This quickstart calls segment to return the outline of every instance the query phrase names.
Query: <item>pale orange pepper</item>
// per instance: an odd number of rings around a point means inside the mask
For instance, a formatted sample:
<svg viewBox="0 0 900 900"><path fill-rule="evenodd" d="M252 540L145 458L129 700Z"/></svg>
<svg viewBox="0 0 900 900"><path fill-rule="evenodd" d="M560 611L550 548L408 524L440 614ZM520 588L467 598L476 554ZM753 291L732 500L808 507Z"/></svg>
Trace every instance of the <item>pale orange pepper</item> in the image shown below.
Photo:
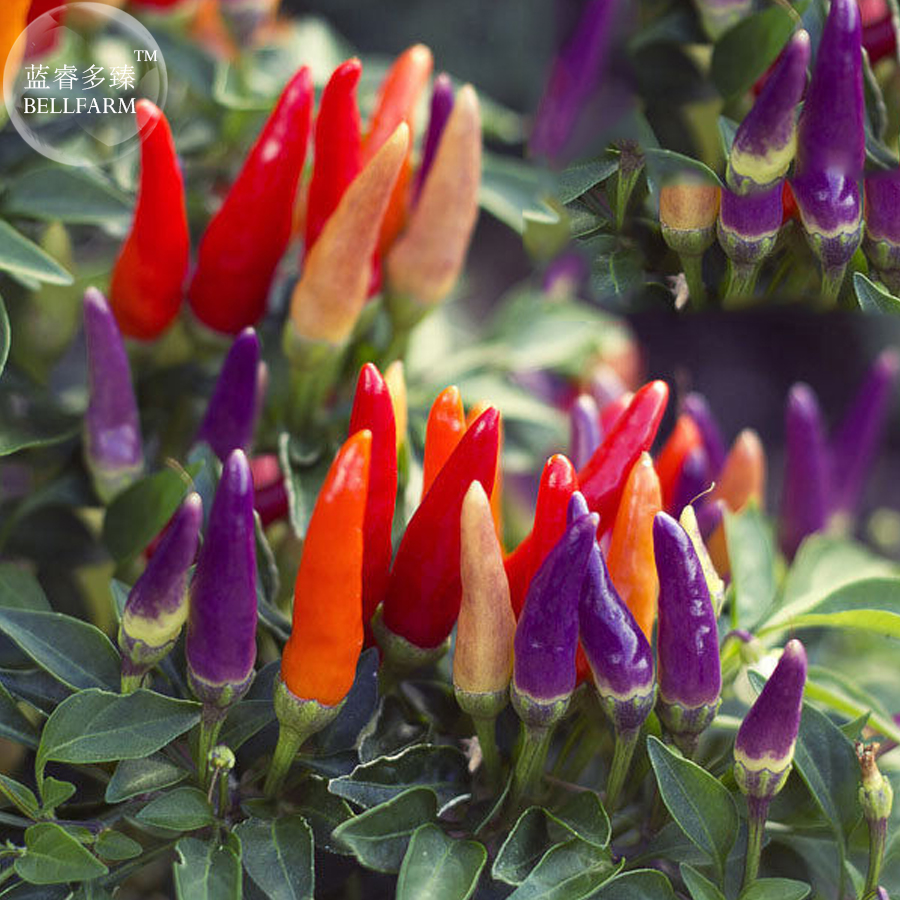
<svg viewBox="0 0 900 900"><path fill-rule="evenodd" d="M458 444L466 430L466 420L459 390L454 384L444 389L433 402L427 422L423 466L423 479L422 498L426 495L437 475Z"/></svg>

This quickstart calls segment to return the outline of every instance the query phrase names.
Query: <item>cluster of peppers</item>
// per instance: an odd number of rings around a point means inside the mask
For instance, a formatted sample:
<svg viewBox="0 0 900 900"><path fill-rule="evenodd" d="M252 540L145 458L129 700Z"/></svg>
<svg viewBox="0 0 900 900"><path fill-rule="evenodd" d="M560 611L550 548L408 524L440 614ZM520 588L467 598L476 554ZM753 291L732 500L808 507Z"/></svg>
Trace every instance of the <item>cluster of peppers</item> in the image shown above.
<svg viewBox="0 0 900 900"><path fill-rule="evenodd" d="M701 257L717 238L728 259L730 269L722 292L724 301L752 296L761 265L775 249L789 204L795 204L809 244L822 265L822 301L832 304L838 296L848 265L862 244L873 272L892 290L900 288L900 223L897 200L900 195L900 170L864 175L865 143L861 13L856 0L833 0L826 19L808 88L806 84L811 40L803 29L794 34L771 72L754 105L737 130L729 154L724 187L680 177L660 188L660 220L665 241L680 254L693 303L701 305L705 297ZM739 4L718 2L705 5L740 16ZM865 217L862 192L864 181Z"/></svg>
<svg viewBox="0 0 900 900"><path fill-rule="evenodd" d="M461 270L476 219L481 160L481 134L478 98L470 84L455 90L446 74L436 77L419 169L414 173L412 127L415 110L430 81L433 54L421 43L400 54L384 78L370 122L364 129L355 94L362 70L358 59L349 59L335 70L322 92L313 129L314 90L310 70L304 66L289 80L226 196L202 234L192 271L183 179L171 132L163 112L147 100L135 104L142 156L134 221L113 268L108 299L124 335L143 340L157 339L177 318L186 294L193 322L222 335L234 335L262 319L281 262L295 233L302 233L300 275L293 289L283 335L285 351L300 374L338 362L369 299L382 291L398 339L450 292ZM310 142L315 148L308 185L300 185ZM296 213L300 194L303 222L298 226Z"/></svg>

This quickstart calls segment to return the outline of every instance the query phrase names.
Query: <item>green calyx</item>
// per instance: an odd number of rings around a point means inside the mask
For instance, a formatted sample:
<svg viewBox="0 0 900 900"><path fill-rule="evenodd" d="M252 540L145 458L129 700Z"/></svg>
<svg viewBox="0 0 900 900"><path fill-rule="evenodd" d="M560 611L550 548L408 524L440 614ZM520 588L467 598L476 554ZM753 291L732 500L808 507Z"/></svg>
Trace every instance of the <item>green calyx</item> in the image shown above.
<svg viewBox="0 0 900 900"><path fill-rule="evenodd" d="M509 701L509 689L487 692L471 692L455 687L455 695L460 708L474 718L493 719L504 709Z"/></svg>
<svg viewBox="0 0 900 900"><path fill-rule="evenodd" d="M536 698L518 689L513 682L510 688L510 693L512 704L521 721L529 728L538 729L547 729L560 720L565 713L570 703L570 696L560 697L547 700Z"/></svg>
<svg viewBox="0 0 900 900"><path fill-rule="evenodd" d="M371 625L373 633L382 652L386 666L395 674L401 676L436 662L448 651L450 643L449 637L436 647L427 648L419 647L391 630L383 621L383 609L379 606L372 618Z"/></svg>
<svg viewBox="0 0 900 900"><path fill-rule="evenodd" d="M693 754L700 736L714 720L721 702L720 698L710 704L702 704L696 707L688 707L676 702L669 702L659 695L656 708L661 722L670 733L676 745L689 757Z"/></svg>
<svg viewBox="0 0 900 900"><path fill-rule="evenodd" d="M746 796L768 801L780 791L786 782L792 767L792 758L786 758L784 768L757 768L748 766L736 755L734 769L735 780L741 790Z"/></svg>

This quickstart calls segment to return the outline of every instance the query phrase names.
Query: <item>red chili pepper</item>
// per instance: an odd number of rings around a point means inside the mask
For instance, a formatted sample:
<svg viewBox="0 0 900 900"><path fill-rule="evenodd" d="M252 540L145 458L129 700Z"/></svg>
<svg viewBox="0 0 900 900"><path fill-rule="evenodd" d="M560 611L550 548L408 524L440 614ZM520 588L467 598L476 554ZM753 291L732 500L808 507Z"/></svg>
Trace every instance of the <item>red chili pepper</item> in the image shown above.
<svg viewBox="0 0 900 900"><path fill-rule="evenodd" d="M423 464L423 479L422 498L426 495L437 475L458 444L466 430L465 416L459 390L454 384L444 389L437 397L432 405L427 422Z"/></svg>
<svg viewBox="0 0 900 900"><path fill-rule="evenodd" d="M315 157L307 204L305 246L305 254L313 246L326 222L337 206L346 189L362 168L361 125L356 93L362 67L358 58L352 58L341 64L334 72L322 92L315 128Z"/></svg>
<svg viewBox="0 0 900 900"><path fill-rule="evenodd" d="M560 453L548 458L541 475L532 530L515 551L506 558L505 566L510 585L511 602L517 619L523 608L528 588L534 575L552 548L561 538L566 528L568 504L572 494L578 487L577 477L573 466L567 457Z"/></svg>
<svg viewBox="0 0 900 900"><path fill-rule="evenodd" d="M687 456L694 448L702 445L702 437L693 417L682 413L678 418L671 434L663 446L655 461L655 467L662 493L662 508L671 514L680 477ZM681 514L679 509L675 514Z"/></svg>
<svg viewBox="0 0 900 900"><path fill-rule="evenodd" d="M497 540L502 550L503 544L502 503L502 455L504 435L502 419L499 426L498 443L498 452L497 463L493 488L490 494L490 506ZM485 401L479 401L469 411L466 416L465 423L467 429L492 405Z"/></svg>
<svg viewBox="0 0 900 900"><path fill-rule="evenodd" d="M383 606L383 623L389 631L419 648L437 648L449 636L458 615L461 593L460 566L460 518L463 499L472 481L479 481L488 495L492 489L497 457L500 413L491 407L468 430L442 469L408 525L396 556Z"/></svg>
<svg viewBox="0 0 900 900"><path fill-rule="evenodd" d="M788 180L784 181L782 196L782 205L783 211L782 224L786 223L790 218L799 219L799 211L796 200L792 191Z"/></svg>
<svg viewBox="0 0 900 900"><path fill-rule="evenodd" d="M254 488L254 509L259 513L261 522L264 527L286 516L289 510L289 502L283 474L277 456L273 454L264 454L251 458L250 467Z"/></svg>
<svg viewBox="0 0 900 900"><path fill-rule="evenodd" d="M633 391L626 391L616 398L603 406L600 412L600 416L601 434L608 435L622 414L629 405L634 397Z"/></svg>
<svg viewBox="0 0 900 900"><path fill-rule="evenodd" d="M655 380L642 387L608 433L589 461L578 474L578 482L590 509L599 513L601 532L612 526L616 510L628 475L642 453L648 451L653 442L666 407L669 391L666 382Z"/></svg>
<svg viewBox="0 0 900 900"><path fill-rule="evenodd" d="M389 578L392 555L392 529L398 482L397 451L394 410L388 388L379 370L370 362L360 370L349 426L349 435L361 430L369 430L372 434L370 475L365 514L363 570L363 618L367 643L373 643L369 626L374 612L384 598Z"/></svg>
<svg viewBox="0 0 900 900"><path fill-rule="evenodd" d="M35 28L33 34L29 36L28 45L25 52L26 59L37 59L54 50L59 43L59 38L64 29L59 27L48 29L39 34ZM60 0L32 0L28 9L27 24L29 25L45 13L60 7ZM63 7L53 19L60 26L64 24L66 11Z"/></svg>
<svg viewBox="0 0 900 900"><path fill-rule="evenodd" d="M152 340L168 327L177 315L182 301L182 287L188 264L190 247L182 177L169 125L162 111L148 100L139 100L135 107L141 145L140 179L133 223L112 272L109 300L121 330L127 336Z"/></svg>
<svg viewBox="0 0 900 900"><path fill-rule="evenodd" d="M200 243L197 267L188 293L193 312L201 322L217 331L234 334L258 321L263 315L273 274L290 238L295 194L306 156L313 95L312 79L308 67L303 67L289 81L219 210L209 223Z"/></svg>

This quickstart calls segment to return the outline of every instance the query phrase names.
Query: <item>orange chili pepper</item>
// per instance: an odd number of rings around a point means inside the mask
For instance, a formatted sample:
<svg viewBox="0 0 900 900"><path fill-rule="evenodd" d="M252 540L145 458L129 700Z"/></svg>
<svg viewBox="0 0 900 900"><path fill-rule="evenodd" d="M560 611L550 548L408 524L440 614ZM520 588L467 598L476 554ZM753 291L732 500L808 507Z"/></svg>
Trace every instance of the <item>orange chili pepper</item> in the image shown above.
<svg viewBox="0 0 900 900"><path fill-rule="evenodd" d="M316 501L305 539L295 586L292 632L282 654L281 679L295 697L332 707L341 702L352 686L363 639L362 603L363 529L367 500L372 434L369 430L361 430L349 437L336 456Z"/></svg>
<svg viewBox="0 0 900 900"><path fill-rule="evenodd" d="M653 524L655 516L662 508L662 495L660 481L649 453L643 453L633 467L628 477L616 516L607 558L607 564L613 583L621 598L625 602L648 641L652 643L652 633L656 615L659 586L655 563L653 536Z"/></svg>
<svg viewBox="0 0 900 900"><path fill-rule="evenodd" d="M364 144L363 153L364 162L371 158L401 122L406 121L413 132L413 115L419 99L428 82L433 66L433 58L430 49L423 44L416 44L405 51L395 60L381 85L377 103ZM408 195L411 177L411 151L410 147L391 197L387 212L382 222L379 240L379 255L384 254L401 230L405 222Z"/></svg>
<svg viewBox="0 0 900 900"><path fill-rule="evenodd" d="M498 442L498 457L493 487L490 496L490 507L498 542L503 546L502 511L502 471L501 460L504 436L502 418L499 425ZM470 427L491 404L485 401L478 401L469 411L466 417L466 428Z"/></svg>
<svg viewBox="0 0 900 900"><path fill-rule="evenodd" d="M676 421L675 427L663 446L655 462L656 471L662 494L662 509L671 513L684 463L691 450L702 444L702 436L693 418L683 413Z"/></svg>
<svg viewBox="0 0 900 900"><path fill-rule="evenodd" d="M437 397L432 405L427 422L423 466L423 481L422 498L426 495L437 475L461 439L467 428L460 392L456 386L452 385L444 389Z"/></svg>
<svg viewBox="0 0 900 900"><path fill-rule="evenodd" d="M31 0L7 0L0 23L0 72L2 72L13 47L19 36L26 27ZM17 52L17 57L13 62L13 67L17 72L21 62L25 47L24 40Z"/></svg>
<svg viewBox="0 0 900 900"><path fill-rule="evenodd" d="M407 435L408 411L407 394L403 361L395 360L387 368L383 374L384 380L387 385L394 411L397 448L398 454L406 439Z"/></svg>

